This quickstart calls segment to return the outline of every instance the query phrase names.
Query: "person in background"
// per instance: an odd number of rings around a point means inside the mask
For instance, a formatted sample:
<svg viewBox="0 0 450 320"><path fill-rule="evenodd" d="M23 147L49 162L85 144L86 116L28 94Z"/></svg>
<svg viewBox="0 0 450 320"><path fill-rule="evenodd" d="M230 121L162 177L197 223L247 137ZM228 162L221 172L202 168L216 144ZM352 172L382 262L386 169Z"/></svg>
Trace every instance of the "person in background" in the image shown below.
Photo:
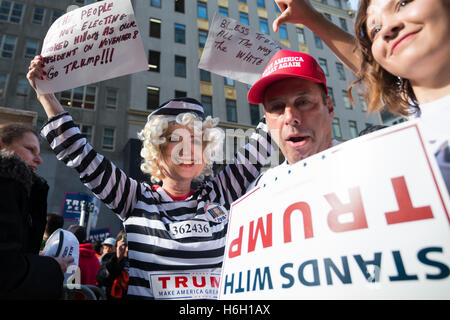
<svg viewBox="0 0 450 320"><path fill-rule="evenodd" d="M102 244L102 252L99 261L101 262L103 257L106 255L106 254L115 252L116 248L115 246L116 244L116 239L112 237L109 237L103 241Z"/></svg>
<svg viewBox="0 0 450 320"><path fill-rule="evenodd" d="M41 249L42 251L45 246L47 239L51 236L54 231L60 228L63 228L64 224L64 220L62 216L58 214L53 213L49 213L48 215L47 213L47 221L42 241L40 249Z"/></svg>
<svg viewBox="0 0 450 320"><path fill-rule="evenodd" d="M86 228L76 224L72 224L67 230L71 232L75 235L79 242L79 260L78 267L80 268L81 276L81 284L86 285L96 285L97 282L96 279L97 274L100 268L100 264L95 251L91 243L86 240Z"/></svg>
<svg viewBox="0 0 450 320"><path fill-rule="evenodd" d="M103 257L100 270L97 275L97 282L100 287L105 287L106 295L108 300L123 299L125 298L128 290L129 276L128 247L126 233L122 229L116 237L116 251L108 253Z"/></svg>
<svg viewBox="0 0 450 320"><path fill-rule="evenodd" d="M96 253L96 256L100 262L101 259L103 248L102 242L98 240L94 242L93 246Z"/></svg>
<svg viewBox="0 0 450 320"><path fill-rule="evenodd" d="M73 258L59 258L40 256L39 252L46 223L48 186L45 180L38 176L35 172L42 161L40 154L40 142L35 128L21 123L0 124L0 267L0 299L58 299L62 295L64 275L68 265L73 262Z"/></svg>

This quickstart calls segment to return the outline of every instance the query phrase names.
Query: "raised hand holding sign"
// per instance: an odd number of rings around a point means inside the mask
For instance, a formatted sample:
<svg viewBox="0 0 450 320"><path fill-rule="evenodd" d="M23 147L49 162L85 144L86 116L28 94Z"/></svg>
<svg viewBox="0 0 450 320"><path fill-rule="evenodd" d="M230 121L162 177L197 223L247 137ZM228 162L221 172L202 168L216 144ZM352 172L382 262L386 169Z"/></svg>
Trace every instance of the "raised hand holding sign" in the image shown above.
<svg viewBox="0 0 450 320"><path fill-rule="evenodd" d="M258 80L271 57L279 50L285 48L282 44L263 33L258 31L247 25L231 18L216 13L213 19L203 53L198 66L200 68L234 80L240 81L248 84L252 84Z"/></svg>
<svg viewBox="0 0 450 320"><path fill-rule="evenodd" d="M147 60L142 41L130 0L124 1L111 0L94 3L69 12L57 19L50 28L44 40L42 52L42 61L45 66L45 73L43 79L36 79L37 93L53 93L128 74L142 71L147 69Z"/></svg>

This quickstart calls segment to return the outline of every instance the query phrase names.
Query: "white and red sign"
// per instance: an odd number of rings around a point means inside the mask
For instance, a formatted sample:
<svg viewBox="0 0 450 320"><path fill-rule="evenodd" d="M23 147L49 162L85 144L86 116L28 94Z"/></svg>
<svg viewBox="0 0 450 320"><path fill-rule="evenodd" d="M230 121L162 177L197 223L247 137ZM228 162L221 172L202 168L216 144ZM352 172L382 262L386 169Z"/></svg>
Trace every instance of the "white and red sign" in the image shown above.
<svg viewBox="0 0 450 320"><path fill-rule="evenodd" d="M160 300L175 300L180 299L184 300L195 299L217 299L218 295L219 282L220 278L220 272L212 272L205 270L199 270L197 271L178 271L156 272L149 272L148 274L151 288L155 299Z"/></svg>
<svg viewBox="0 0 450 320"><path fill-rule="evenodd" d="M224 260L219 292L219 299L450 299L450 205L449 196L433 155L428 152L421 131L419 122L410 121L347 142L313 156L291 166L285 166L271 172L269 181L253 190L232 205Z"/></svg>
<svg viewBox="0 0 450 320"><path fill-rule="evenodd" d="M148 64L140 33L136 21L130 0L106 0L88 5L69 12L57 19L49 29L43 43L42 55L46 73L44 80L36 79L37 88L39 93L53 93L128 74L148 69Z"/></svg>

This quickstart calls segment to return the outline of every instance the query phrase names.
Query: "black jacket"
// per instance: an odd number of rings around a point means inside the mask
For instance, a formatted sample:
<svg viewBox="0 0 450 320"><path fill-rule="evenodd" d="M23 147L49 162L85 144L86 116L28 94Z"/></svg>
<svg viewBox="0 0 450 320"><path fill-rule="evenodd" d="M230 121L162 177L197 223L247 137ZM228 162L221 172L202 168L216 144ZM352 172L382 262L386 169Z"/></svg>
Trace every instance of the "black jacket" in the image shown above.
<svg viewBox="0 0 450 320"><path fill-rule="evenodd" d="M128 259L126 258L119 260L118 259L115 251L103 256L100 269L97 274L97 282L100 287L106 287L106 295L108 300L115 299L111 295L111 289L113 285L114 280L120 276L122 271L125 267ZM124 292L124 299L126 295L126 292Z"/></svg>
<svg viewBox="0 0 450 320"><path fill-rule="evenodd" d="M39 250L46 223L48 186L45 180L36 175L22 160L0 149L0 299L59 299L62 294L64 276L57 261L50 257L39 256Z"/></svg>

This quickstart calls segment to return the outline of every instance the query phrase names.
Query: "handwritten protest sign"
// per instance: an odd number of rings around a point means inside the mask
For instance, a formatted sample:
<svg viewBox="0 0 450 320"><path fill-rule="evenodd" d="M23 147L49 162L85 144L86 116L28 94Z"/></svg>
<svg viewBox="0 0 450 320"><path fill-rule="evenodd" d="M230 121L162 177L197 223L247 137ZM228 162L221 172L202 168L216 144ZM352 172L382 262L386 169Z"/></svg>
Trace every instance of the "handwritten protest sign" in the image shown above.
<svg viewBox="0 0 450 320"><path fill-rule="evenodd" d="M342 144L290 166L283 166L270 172L265 184L254 189L232 205L219 293L220 299L450 299L450 205L449 196L433 155L425 148L419 122L407 122Z"/></svg>
<svg viewBox="0 0 450 320"><path fill-rule="evenodd" d="M51 93L65 90L100 81L128 74L146 70L148 65L140 34L130 0L110 0L91 4L69 12L62 16L53 23L45 37L41 54L43 57L44 69L47 73L44 80L36 79L38 93Z"/></svg>
<svg viewBox="0 0 450 320"><path fill-rule="evenodd" d="M209 31L208 36L198 67L225 77L249 84L252 84L258 80L266 65L272 56L279 50L285 48L282 44L263 33L255 30L249 26L231 18L216 13L211 24Z"/></svg>

